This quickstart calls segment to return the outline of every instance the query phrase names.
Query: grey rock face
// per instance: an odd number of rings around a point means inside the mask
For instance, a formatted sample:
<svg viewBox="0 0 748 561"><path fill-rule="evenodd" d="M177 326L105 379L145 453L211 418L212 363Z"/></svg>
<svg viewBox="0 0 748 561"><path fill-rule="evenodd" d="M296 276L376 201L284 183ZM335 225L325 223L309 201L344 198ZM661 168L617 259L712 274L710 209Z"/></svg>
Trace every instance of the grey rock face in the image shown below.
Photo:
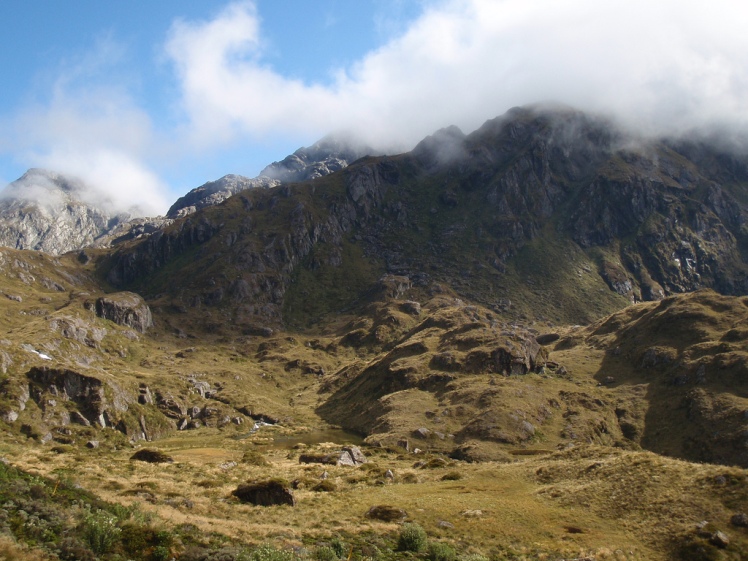
<svg viewBox="0 0 748 561"><path fill-rule="evenodd" d="M6 187L0 195L0 245L17 249L34 249L57 255L91 245L94 241L117 225L130 219L130 215L125 213L115 214L101 207L82 202L82 196L87 187L75 179L41 169L31 169L19 179Z"/></svg>
<svg viewBox="0 0 748 561"><path fill-rule="evenodd" d="M150 309L141 297L137 294L130 292L121 292L108 295L97 299L94 305L90 302L86 304L87 308L94 309L97 316L114 322L119 325L130 327L141 333L145 333L147 329L153 325L152 315Z"/></svg>
<svg viewBox="0 0 748 561"><path fill-rule="evenodd" d="M240 191L253 188L269 188L280 184L279 180L264 176L251 179L240 175L229 174L215 181L208 182L192 190L177 200L167 212L167 218L174 219L189 215L202 208L218 204Z"/></svg>
<svg viewBox="0 0 748 561"><path fill-rule="evenodd" d="M374 150L351 140L328 136L309 147L301 148L281 161L272 163L263 169L258 177L252 178L230 174L194 189L176 201L167 213L167 218L174 219L189 215L200 209L220 203L236 193L248 189L274 187L282 183L304 181L318 178L340 170L346 167L352 162L368 154L374 154Z"/></svg>
<svg viewBox="0 0 748 561"><path fill-rule="evenodd" d="M351 139L329 135L309 147L301 148L281 161L272 163L261 171L260 177L264 176L284 182L295 182L315 179L338 171L346 167L351 163L367 155L377 155L376 151Z"/></svg>

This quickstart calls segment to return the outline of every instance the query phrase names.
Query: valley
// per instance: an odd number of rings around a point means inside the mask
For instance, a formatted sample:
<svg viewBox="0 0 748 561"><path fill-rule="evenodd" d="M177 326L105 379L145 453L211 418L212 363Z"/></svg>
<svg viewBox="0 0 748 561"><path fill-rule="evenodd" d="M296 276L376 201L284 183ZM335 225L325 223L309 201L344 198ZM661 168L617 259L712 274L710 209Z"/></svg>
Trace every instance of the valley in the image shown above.
<svg viewBox="0 0 748 561"><path fill-rule="evenodd" d="M120 239L110 247L82 247L60 255L10 248L0 248L0 397L2 528L17 540L6 545L16 558L236 560L430 559L434 561L524 559L744 559L748 550L748 385L748 265L744 259L747 211L740 195L748 183L748 165L705 144L666 141L635 144L609 124L575 111L519 108L467 135L453 128L440 131L406 154L328 163L313 179L253 187L169 219L152 231ZM239 490L245 484L282 486L285 504L252 505ZM426 533L418 548L404 542L421 527ZM370 510L379 506L394 509L383 521ZM143 540L137 549L121 538L124 532ZM151 455L155 462L132 459L141 451Z"/></svg>

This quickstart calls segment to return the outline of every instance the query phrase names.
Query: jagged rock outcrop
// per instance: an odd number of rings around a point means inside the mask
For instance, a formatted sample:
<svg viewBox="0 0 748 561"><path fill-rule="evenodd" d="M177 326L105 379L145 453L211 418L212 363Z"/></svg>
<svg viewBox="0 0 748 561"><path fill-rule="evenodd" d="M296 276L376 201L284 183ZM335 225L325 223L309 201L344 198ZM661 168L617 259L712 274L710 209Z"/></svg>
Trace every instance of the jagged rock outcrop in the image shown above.
<svg viewBox="0 0 748 561"><path fill-rule="evenodd" d="M280 181L270 177L260 176L252 179L239 175L229 174L219 179L206 183L192 190L175 202L167 212L167 218L174 219L189 215L200 209L218 204L237 193L247 189L258 188L267 188L279 185Z"/></svg>
<svg viewBox="0 0 748 561"><path fill-rule="evenodd" d="M34 367L26 373L30 386L30 395L43 411L49 411L51 416L58 413L60 425L71 421L67 408L57 408L58 401L73 402L77 409L78 414L92 424L97 424L102 427L112 426L121 413L127 411L129 398L126 393L110 384L106 384L96 377L82 374L65 368Z"/></svg>
<svg viewBox="0 0 748 561"><path fill-rule="evenodd" d="M34 249L57 255L91 245L96 240L116 226L130 219L132 215L125 213L114 213L101 206L83 202L88 188L79 180L46 170L31 169L19 179L7 186L0 195L0 245L17 249Z"/></svg>
<svg viewBox="0 0 748 561"><path fill-rule="evenodd" d="M139 239L149 236L166 227L173 223L173 219L158 216L154 217L139 217L120 222L96 239L91 245L91 247L100 248L108 248L127 241Z"/></svg>
<svg viewBox="0 0 748 561"><path fill-rule="evenodd" d="M200 209L221 203L231 196L248 189L265 189L277 186L282 183L305 181L322 177L343 169L355 160L369 154L375 154L374 150L351 139L346 139L330 135L308 147L301 148L282 160L266 166L257 177L251 178L230 174L215 181L208 182L179 198L167 212L167 218L174 219L189 215Z"/></svg>
<svg viewBox="0 0 748 561"><path fill-rule="evenodd" d="M98 317L109 320L119 325L129 327L141 333L145 333L153 324L153 320L151 310L140 295L130 292L119 292L100 297L94 302L87 302L86 307L94 311Z"/></svg>
<svg viewBox="0 0 748 561"><path fill-rule="evenodd" d="M299 149L279 162L274 162L263 169L259 177L267 177L284 182L295 182L311 180L342 170L353 162L367 155L378 155L377 151L353 139L337 135L329 135L311 146Z"/></svg>

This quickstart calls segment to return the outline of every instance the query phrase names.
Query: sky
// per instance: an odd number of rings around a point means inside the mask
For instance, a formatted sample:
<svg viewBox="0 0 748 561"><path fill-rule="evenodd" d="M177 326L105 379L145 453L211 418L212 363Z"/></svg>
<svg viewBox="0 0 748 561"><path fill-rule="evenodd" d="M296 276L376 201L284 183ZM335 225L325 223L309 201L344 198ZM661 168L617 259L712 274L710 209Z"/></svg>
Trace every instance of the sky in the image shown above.
<svg viewBox="0 0 748 561"><path fill-rule="evenodd" d="M191 189L229 173L255 177L263 167L333 132L350 132L377 149L400 153L440 128L456 124L466 133L515 106L552 101L609 116L645 134L681 134L694 128L715 127L731 133L748 131L748 4L734 0L605 0L173 0L113 2L94 0L3 0L0 4L0 72L0 185L15 180L31 167L42 167L81 178L99 201L103 195L119 210L137 206L142 214L163 214L173 201Z"/></svg>

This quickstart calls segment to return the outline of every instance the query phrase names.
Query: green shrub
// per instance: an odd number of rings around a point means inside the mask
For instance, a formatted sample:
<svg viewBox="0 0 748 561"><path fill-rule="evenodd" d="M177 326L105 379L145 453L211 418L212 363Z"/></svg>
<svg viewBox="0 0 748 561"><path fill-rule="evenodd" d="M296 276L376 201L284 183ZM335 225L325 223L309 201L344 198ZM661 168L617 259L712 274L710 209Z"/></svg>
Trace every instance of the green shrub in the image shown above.
<svg viewBox="0 0 748 561"><path fill-rule="evenodd" d="M436 542L429 542L427 557L430 561L456 561L457 558L455 550L447 544Z"/></svg>
<svg viewBox="0 0 748 561"><path fill-rule="evenodd" d="M150 558L154 561L166 561L172 557L170 549L168 547L159 545L159 546L154 547Z"/></svg>
<svg viewBox="0 0 748 561"><path fill-rule="evenodd" d="M109 552L118 541L120 537L121 529L116 525L117 521L116 517L102 510L87 513L83 522L83 537L89 545L93 552L100 555Z"/></svg>
<svg viewBox="0 0 748 561"><path fill-rule="evenodd" d="M340 558L336 553L332 547L328 546L317 547L314 553L314 558L318 561L336 561Z"/></svg>
<svg viewBox="0 0 748 561"><path fill-rule="evenodd" d="M412 523L408 523L403 525L399 535L398 544L398 549L402 551L420 552L427 546L427 536L425 530L419 525Z"/></svg>
<svg viewBox="0 0 748 561"><path fill-rule="evenodd" d="M330 547L335 551L337 558L342 558L346 556L346 552L347 548L340 538L334 537L330 543Z"/></svg>

